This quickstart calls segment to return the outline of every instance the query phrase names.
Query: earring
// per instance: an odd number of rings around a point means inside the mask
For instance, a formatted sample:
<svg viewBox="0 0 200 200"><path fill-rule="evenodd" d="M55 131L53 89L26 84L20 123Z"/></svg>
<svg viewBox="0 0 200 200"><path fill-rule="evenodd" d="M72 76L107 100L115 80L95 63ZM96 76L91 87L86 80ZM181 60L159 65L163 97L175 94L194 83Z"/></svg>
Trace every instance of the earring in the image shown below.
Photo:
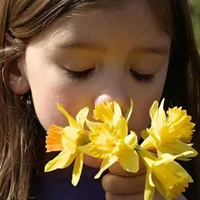
<svg viewBox="0 0 200 200"><path fill-rule="evenodd" d="M27 105L27 106L31 107L33 102L32 100L32 96L30 91L28 92L27 93L20 96L21 101Z"/></svg>
<svg viewBox="0 0 200 200"><path fill-rule="evenodd" d="M30 94L27 98L26 103L27 105L31 106L32 104L32 98Z"/></svg>

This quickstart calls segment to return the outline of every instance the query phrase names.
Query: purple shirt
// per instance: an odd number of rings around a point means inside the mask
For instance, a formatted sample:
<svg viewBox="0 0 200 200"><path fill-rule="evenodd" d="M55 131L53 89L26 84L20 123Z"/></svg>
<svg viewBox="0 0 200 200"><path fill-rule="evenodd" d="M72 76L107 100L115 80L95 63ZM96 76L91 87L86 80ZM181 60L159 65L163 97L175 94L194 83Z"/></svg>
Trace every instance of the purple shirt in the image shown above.
<svg viewBox="0 0 200 200"><path fill-rule="evenodd" d="M95 174L97 173L99 169L92 168L85 166L84 166L80 180L77 186L73 186L71 183L72 167L67 168L65 169L57 170L50 172L41 172L36 175L34 182L35 182L31 193L31 197L35 200L95 200L104 200L105 198L105 192L102 187L101 183L103 175L98 179L94 179Z"/></svg>

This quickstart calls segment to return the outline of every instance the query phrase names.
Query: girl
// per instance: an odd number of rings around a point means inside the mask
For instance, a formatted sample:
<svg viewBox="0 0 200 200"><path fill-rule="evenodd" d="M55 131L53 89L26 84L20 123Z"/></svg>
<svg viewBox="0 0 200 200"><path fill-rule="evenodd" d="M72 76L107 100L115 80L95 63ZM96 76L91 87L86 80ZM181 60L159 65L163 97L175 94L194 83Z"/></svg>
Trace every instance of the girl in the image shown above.
<svg viewBox="0 0 200 200"><path fill-rule="evenodd" d="M85 158L85 164L84 171L78 186L74 188L70 183L71 168L44 174L44 166L54 155L47 155L44 148L45 132L52 123L62 126L66 126L65 120L56 107L56 103L60 102L74 117L82 107L88 106L91 110L96 105L105 101L117 100L125 113L132 98L134 102L134 112L130 120L130 129L135 130L140 139L140 131L149 126L150 121L148 112L153 101L165 97L166 107L181 106L193 117L193 122L197 123L195 133L193 137L194 146L199 153L199 127L200 63L194 39L188 4L187 0L154 0L150 1L142 0L53 0L22 0L0 0L0 63L1 71L0 98L0 134L1 138L0 175L0 198L9 200L42 199L54 200L73 199L106 199L110 200L127 199L143 199L145 172L142 166L140 171L136 174L130 174L123 171L118 164L110 168L110 172L104 175L103 180L94 180L93 177L96 171L93 167L98 167L99 163L90 158ZM184 163L185 167L193 177L194 181L184 195L189 199L200 199L199 192L199 156L188 163ZM158 194L155 199L163 199ZM186 199L181 195L179 199Z"/></svg>

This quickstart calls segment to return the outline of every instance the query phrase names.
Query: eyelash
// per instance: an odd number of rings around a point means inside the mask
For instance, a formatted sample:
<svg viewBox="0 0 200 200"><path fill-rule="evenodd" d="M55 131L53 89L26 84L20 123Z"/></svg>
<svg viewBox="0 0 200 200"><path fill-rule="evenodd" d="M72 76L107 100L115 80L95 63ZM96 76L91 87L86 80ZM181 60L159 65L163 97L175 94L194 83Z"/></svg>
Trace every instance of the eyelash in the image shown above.
<svg viewBox="0 0 200 200"><path fill-rule="evenodd" d="M70 78L73 80L84 80L88 78L88 76L90 76L94 70L94 68L90 68L92 69L88 69L83 71L74 71L67 69L66 70L69 77ZM146 83L152 83L154 79L155 78L153 74L141 74L132 70L129 70L134 78L139 82Z"/></svg>
<svg viewBox="0 0 200 200"><path fill-rule="evenodd" d="M129 70L134 78L139 82L144 83L148 83L146 84L151 83L152 83L155 77L153 74L141 74L132 70Z"/></svg>
<svg viewBox="0 0 200 200"><path fill-rule="evenodd" d="M73 80L78 80L76 81L83 80L84 80L88 78L88 76L90 76L94 69L95 68L90 68L92 69L88 69L83 71L74 71L67 69L66 68L67 74L69 77L70 78Z"/></svg>

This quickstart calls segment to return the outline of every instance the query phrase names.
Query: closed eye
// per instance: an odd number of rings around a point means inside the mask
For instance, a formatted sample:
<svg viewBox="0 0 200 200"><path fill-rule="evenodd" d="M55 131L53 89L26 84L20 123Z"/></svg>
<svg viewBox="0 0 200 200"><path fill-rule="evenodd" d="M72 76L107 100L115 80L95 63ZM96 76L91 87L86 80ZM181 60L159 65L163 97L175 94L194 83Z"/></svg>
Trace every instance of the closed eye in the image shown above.
<svg viewBox="0 0 200 200"><path fill-rule="evenodd" d="M155 77L154 74L142 74L130 69L129 71L130 71L132 76L139 82L144 83L152 83Z"/></svg>
<svg viewBox="0 0 200 200"><path fill-rule="evenodd" d="M90 76L92 72L93 72L95 68L91 68L83 71L71 71L73 70L66 69L68 77L73 80L77 81L82 80L84 80L88 78L88 76Z"/></svg>

